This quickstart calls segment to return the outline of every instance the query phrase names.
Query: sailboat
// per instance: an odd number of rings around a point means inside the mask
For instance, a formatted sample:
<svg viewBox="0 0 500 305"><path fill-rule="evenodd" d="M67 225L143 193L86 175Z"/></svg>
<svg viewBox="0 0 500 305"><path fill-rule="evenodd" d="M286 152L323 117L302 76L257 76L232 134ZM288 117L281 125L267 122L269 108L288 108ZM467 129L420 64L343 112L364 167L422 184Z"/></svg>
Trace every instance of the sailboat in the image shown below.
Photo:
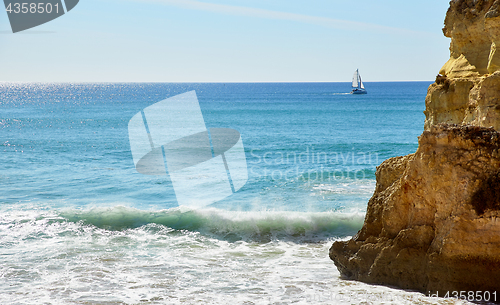
<svg viewBox="0 0 500 305"><path fill-rule="evenodd" d="M366 91L362 82L361 77L359 73L358 68L353 75L352 84L352 91L349 93L354 94L367 94L367 91Z"/></svg>

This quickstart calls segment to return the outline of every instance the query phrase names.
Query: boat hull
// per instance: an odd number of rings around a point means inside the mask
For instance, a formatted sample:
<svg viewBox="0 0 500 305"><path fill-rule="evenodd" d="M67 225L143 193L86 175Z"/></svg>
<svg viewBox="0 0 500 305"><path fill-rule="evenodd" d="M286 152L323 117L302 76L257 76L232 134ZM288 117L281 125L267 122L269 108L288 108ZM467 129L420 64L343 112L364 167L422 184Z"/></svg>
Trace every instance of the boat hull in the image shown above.
<svg viewBox="0 0 500 305"><path fill-rule="evenodd" d="M367 91L365 90L359 89L355 89L350 92L352 94L367 94Z"/></svg>

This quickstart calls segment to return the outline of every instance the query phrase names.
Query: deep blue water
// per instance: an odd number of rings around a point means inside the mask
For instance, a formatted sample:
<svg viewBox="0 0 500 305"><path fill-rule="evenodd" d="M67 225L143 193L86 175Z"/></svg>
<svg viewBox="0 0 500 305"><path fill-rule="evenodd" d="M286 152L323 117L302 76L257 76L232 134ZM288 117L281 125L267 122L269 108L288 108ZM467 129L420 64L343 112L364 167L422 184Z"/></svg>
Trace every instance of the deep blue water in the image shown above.
<svg viewBox="0 0 500 305"><path fill-rule="evenodd" d="M424 99L429 82L366 83L369 95L349 95L349 83L268 83L188 84L36 84L4 83L0 85L0 139L3 161L0 166L1 188L0 203L9 205L29 202L57 207L68 206L74 207L122 205L145 209L164 209L178 206L169 178L142 175L136 172L131 156L127 125L132 116L146 107L166 98L192 90L196 91L207 127L224 127L236 129L241 133L248 164L249 180L242 191L212 206L230 210L271 210L324 211L354 208L363 209L373 188L375 168L385 159L414 152L423 127Z"/></svg>

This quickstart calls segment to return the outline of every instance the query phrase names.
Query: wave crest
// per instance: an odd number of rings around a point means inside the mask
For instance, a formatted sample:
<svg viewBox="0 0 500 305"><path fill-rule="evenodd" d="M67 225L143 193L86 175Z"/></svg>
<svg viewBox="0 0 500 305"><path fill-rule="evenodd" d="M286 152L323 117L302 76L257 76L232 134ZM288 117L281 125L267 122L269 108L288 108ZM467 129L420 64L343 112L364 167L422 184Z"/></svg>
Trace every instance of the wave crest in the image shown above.
<svg viewBox="0 0 500 305"><path fill-rule="evenodd" d="M188 210L182 207L158 211L145 211L122 206L117 206L109 208L95 208L88 210L66 210L60 212L60 216L71 222L78 222L109 230L123 230L132 229L151 224L161 225L177 231L181 230L195 232L230 241L247 240L265 241L279 239L295 239L299 238L312 239L352 236L363 226L364 213L316 212L264 211L230 211L215 209Z"/></svg>

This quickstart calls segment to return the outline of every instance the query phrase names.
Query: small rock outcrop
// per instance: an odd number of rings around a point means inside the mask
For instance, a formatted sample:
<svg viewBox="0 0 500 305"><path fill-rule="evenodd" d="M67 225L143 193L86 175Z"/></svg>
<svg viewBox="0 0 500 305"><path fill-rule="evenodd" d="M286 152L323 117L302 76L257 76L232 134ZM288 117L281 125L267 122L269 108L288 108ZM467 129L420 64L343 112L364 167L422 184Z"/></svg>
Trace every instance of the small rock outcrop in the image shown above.
<svg viewBox="0 0 500 305"><path fill-rule="evenodd" d="M444 35L451 38L450 59L442 68L434 84L429 87L426 102L424 131L419 140L419 146L415 154L388 159L377 168L377 184L375 192L368 204L365 222L361 230L351 240L334 242L330 250L330 256L344 277L370 283L383 284L435 294L444 295L449 291L483 291L496 292L500 299L500 132L500 49L497 53L496 45L500 46L500 1L464 0L452 0L445 20Z"/></svg>

